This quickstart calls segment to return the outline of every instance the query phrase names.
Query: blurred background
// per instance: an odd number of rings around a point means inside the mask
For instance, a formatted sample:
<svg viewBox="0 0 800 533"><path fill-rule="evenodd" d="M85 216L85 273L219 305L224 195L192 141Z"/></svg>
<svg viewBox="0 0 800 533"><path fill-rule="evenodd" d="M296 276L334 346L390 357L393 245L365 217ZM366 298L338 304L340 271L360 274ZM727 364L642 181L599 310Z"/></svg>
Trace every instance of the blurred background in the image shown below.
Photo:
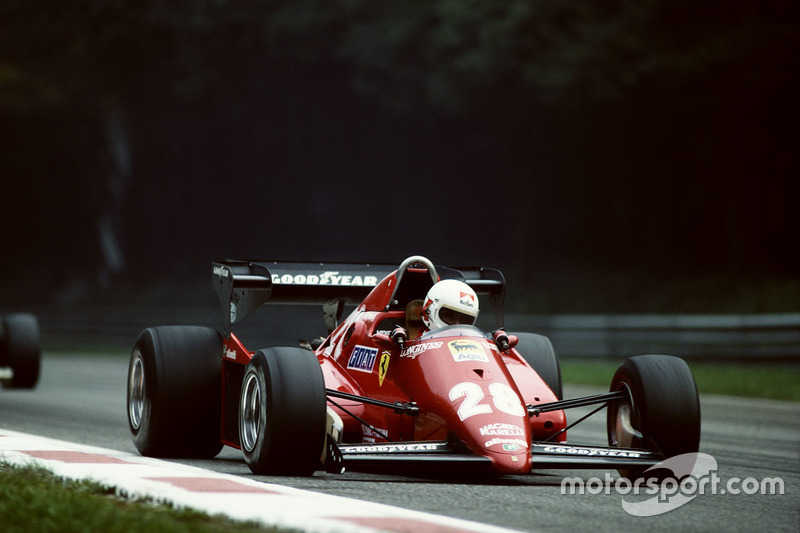
<svg viewBox="0 0 800 533"><path fill-rule="evenodd" d="M266 1L0 0L0 168L4 251L0 263L0 306L120 303L216 302L210 283L211 261L224 258L398 263L411 254L428 255L436 264L497 267L506 273L511 310L538 313L752 313L800 311L800 274L797 146L799 5L795 0L734 3L717 0L412 1L320 0Z"/></svg>

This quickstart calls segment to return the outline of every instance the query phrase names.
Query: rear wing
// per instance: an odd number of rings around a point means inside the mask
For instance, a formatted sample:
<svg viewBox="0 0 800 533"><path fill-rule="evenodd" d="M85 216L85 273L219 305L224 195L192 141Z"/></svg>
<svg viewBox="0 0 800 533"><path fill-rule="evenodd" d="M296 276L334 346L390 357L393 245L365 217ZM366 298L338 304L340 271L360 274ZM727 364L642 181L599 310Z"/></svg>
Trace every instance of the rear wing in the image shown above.
<svg viewBox="0 0 800 533"><path fill-rule="evenodd" d="M224 333L226 337L230 335L232 325L239 322L265 303L305 305L322 305L325 321L329 331L334 329L340 318L345 305L358 305L385 277L397 271L397 265L380 264L326 263L226 260L212 263L212 281L220 303L224 321ZM502 304L505 292L505 283L502 273L497 269L477 268L456 269L445 267L435 267L441 279L458 279L466 282L479 294L489 294L502 325Z"/></svg>
<svg viewBox="0 0 800 533"><path fill-rule="evenodd" d="M212 279L220 302L225 324L224 336L229 336L232 324L239 322L266 302L278 304L323 305L328 326L328 312L339 315L345 304L359 304L383 278L393 272L394 267L387 265L253 261L227 260L213 263Z"/></svg>

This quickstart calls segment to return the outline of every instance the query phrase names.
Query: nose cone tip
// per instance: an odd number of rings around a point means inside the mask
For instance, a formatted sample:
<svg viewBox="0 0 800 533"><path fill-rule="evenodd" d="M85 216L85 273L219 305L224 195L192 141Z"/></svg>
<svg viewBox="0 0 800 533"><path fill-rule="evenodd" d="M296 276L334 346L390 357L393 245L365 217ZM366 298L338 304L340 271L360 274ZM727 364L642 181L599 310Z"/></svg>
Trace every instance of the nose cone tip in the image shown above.
<svg viewBox="0 0 800 533"><path fill-rule="evenodd" d="M506 474L526 474L530 472L532 466L530 453L526 451L514 454L504 453L488 453L493 463L493 468L496 472Z"/></svg>

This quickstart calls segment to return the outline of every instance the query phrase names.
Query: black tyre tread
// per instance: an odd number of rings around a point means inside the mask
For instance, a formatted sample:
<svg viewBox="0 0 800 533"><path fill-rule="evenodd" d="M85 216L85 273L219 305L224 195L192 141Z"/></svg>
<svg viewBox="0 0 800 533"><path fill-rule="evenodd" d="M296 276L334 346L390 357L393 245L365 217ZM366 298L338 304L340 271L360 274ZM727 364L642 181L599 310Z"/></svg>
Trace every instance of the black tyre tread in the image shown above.
<svg viewBox="0 0 800 533"><path fill-rule="evenodd" d="M3 365L12 368L13 376L9 379L3 381L3 386L7 388L30 389L35 387L39 379L41 363L40 331L38 321L34 315L26 313L14 313L3 317L3 330L4 334L2 339Z"/></svg>
<svg viewBox="0 0 800 533"><path fill-rule="evenodd" d="M559 400L563 399L563 385L559 361L556 353L549 338L538 334L522 332L514 333L519 339L515 349L538 374L550 388Z"/></svg>
<svg viewBox="0 0 800 533"><path fill-rule="evenodd" d="M197 457L208 458L216 456L223 447L220 440L221 400L221 360L222 346L220 334L212 328L193 326L163 326L144 330L137 340L134 351L139 350L144 359L146 392L150 407L138 431L128 421L136 448L144 455L158 457Z"/></svg>
<svg viewBox="0 0 800 533"><path fill-rule="evenodd" d="M320 466L320 459L325 440L326 406L325 384L321 368L314 353L304 349L293 347L265 348L256 353L248 366L246 374L252 370L261 373L266 391L262 391L262 399L267 398L268 405L262 407L263 419L262 430L254 450L250 453L243 449L246 461L253 472L259 474L308 476Z"/></svg>
<svg viewBox="0 0 800 533"><path fill-rule="evenodd" d="M686 453L698 452L700 436L700 405L698 391L691 371L685 361L677 357L662 355L642 355L632 357L624 361L617 370L612 380L611 390L617 390L623 380L629 387L633 396L634 408L638 414L641 425L640 431L666 458Z"/></svg>

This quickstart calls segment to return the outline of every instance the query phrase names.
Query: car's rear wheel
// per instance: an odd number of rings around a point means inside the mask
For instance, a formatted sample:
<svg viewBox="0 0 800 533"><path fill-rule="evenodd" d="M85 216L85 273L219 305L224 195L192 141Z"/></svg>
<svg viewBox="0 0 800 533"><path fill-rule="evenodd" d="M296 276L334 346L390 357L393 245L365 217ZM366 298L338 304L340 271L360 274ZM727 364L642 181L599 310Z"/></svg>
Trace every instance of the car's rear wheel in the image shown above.
<svg viewBox="0 0 800 533"><path fill-rule="evenodd" d="M515 333L519 340L515 348L531 367L535 370L556 396L559 400L563 399L563 387L559 361L551 342L546 336L530 333Z"/></svg>
<svg viewBox="0 0 800 533"><path fill-rule="evenodd" d="M131 355L128 374L127 399L129 428L135 445L142 455L160 457L191 457L210 458L218 454L222 447L220 436L221 368L222 342L218 332L210 328L191 326L167 326L147 329L140 334Z"/></svg>
<svg viewBox="0 0 800 533"><path fill-rule="evenodd" d="M239 411L240 444L245 460L252 472L259 474L286 475L311 475L319 466L325 440L326 414L326 401L324 380L320 365L313 352L298 348L272 348L258 351L247 366L242 384Z"/></svg>
<svg viewBox="0 0 800 533"><path fill-rule="evenodd" d="M35 387L38 381L40 372L40 332L38 322L35 316L27 313L17 313L8 315L3 318L3 326L2 347L0 347L0 366L8 366L12 372L11 378L3 380L3 387L10 388L30 389Z"/></svg>
<svg viewBox="0 0 800 533"><path fill-rule="evenodd" d="M623 390L629 393L627 399L610 402L607 414L607 425L609 445L618 447L647 449L663 454L665 459L681 454L697 452L699 448L700 432L700 409L698 392L692 373L685 361L677 357L662 355L643 355L629 358L621 364L612 378L611 391ZM620 472L629 477L638 477L643 471L634 470Z"/></svg>

